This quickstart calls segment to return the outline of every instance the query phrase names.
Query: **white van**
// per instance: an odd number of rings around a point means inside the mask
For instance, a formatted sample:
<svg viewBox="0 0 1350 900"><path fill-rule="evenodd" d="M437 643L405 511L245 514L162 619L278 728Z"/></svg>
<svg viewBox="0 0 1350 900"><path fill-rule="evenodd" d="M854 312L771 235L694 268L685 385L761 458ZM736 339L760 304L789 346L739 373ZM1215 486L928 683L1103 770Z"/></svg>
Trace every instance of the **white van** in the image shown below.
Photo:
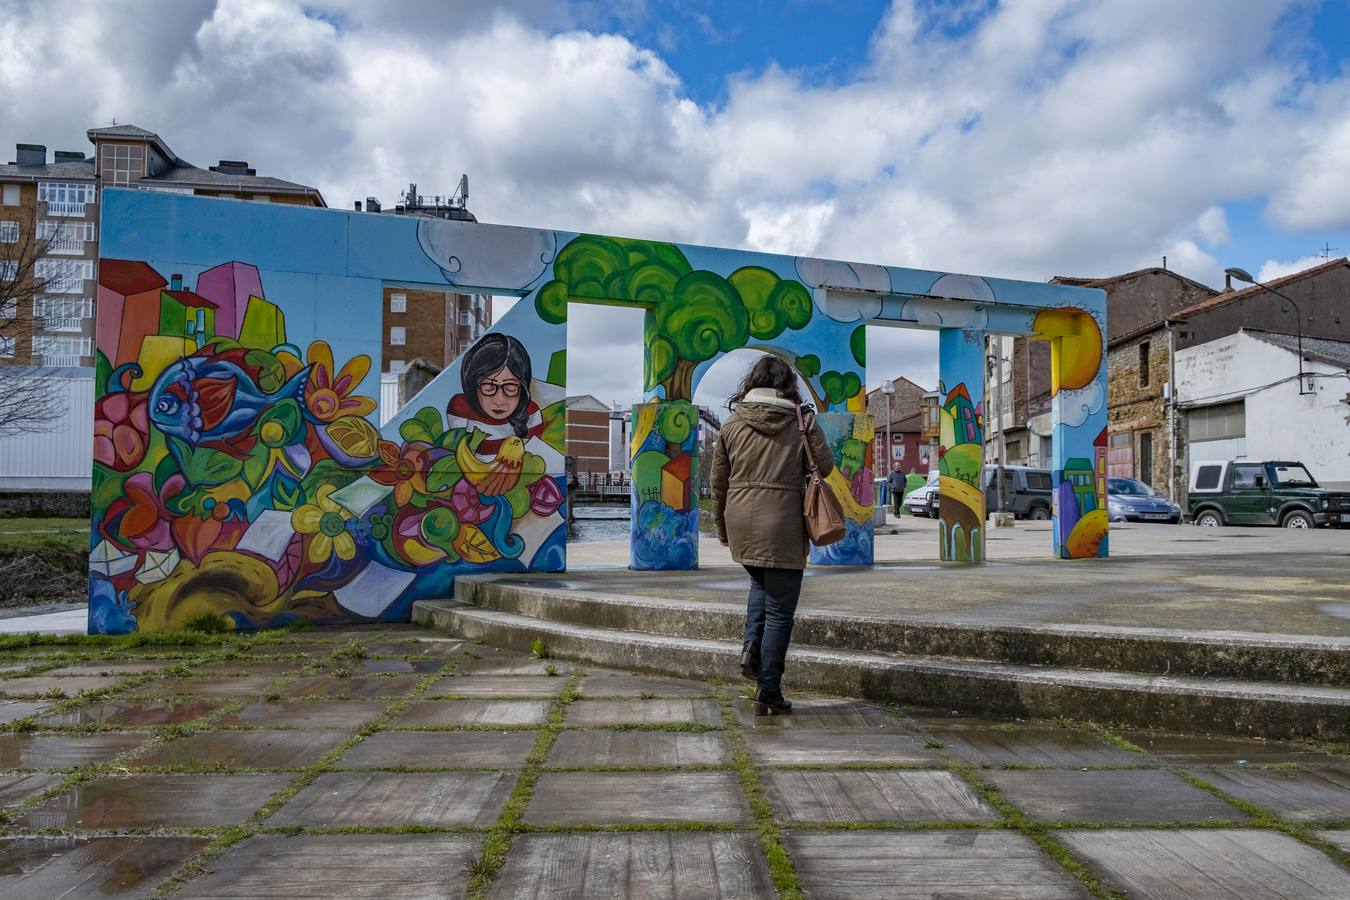
<svg viewBox="0 0 1350 900"><path fill-rule="evenodd" d="M925 484L911 492L905 499L903 503L905 508L911 515L923 517L930 517L930 499L938 491L939 470L935 469L928 473L927 480Z"/></svg>

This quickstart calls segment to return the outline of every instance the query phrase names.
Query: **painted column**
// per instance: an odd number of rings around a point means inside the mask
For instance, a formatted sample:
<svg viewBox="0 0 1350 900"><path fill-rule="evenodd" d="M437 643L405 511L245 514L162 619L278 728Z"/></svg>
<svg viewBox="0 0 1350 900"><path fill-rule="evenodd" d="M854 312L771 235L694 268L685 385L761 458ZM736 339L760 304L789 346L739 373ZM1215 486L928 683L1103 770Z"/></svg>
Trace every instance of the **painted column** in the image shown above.
<svg viewBox="0 0 1350 900"><path fill-rule="evenodd" d="M1075 337L1058 337L1051 340L1052 362L1052 459L1054 491L1053 539L1055 556L1062 559L1106 557L1108 553L1108 523L1106 479L1107 431L1106 389L1107 379L1105 354L1098 352L1100 363L1095 373L1086 375L1086 383L1080 388L1067 388L1064 379L1080 355ZM1089 335L1091 339L1099 341L1099 336Z"/></svg>
<svg viewBox="0 0 1350 900"><path fill-rule="evenodd" d="M985 369L985 332L946 328L940 331L940 408L939 489L940 499L939 516L940 558L944 561L981 562L985 555L985 507L983 485L983 424Z"/></svg>
<svg viewBox="0 0 1350 900"><path fill-rule="evenodd" d="M690 570L698 568L698 409L689 401L653 402L638 404L633 408L630 447L631 498L631 568L639 571L662 570Z"/></svg>
<svg viewBox="0 0 1350 900"><path fill-rule="evenodd" d="M826 547L810 547L810 563L817 565L840 566L872 565L874 557L874 540L872 514L874 499L874 476L870 465L875 424L871 416L852 413L827 412L818 414L817 420L833 452L835 468L826 481L839 503L844 514L846 531L843 540Z"/></svg>

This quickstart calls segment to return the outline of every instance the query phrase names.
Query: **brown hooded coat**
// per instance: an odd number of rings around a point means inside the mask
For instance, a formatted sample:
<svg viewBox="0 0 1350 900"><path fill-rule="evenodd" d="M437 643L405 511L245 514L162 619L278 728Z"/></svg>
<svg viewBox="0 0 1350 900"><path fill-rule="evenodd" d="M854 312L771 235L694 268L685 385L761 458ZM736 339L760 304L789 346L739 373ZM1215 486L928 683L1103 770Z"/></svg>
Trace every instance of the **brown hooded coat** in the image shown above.
<svg viewBox="0 0 1350 900"><path fill-rule="evenodd" d="M750 391L723 425L714 452L710 479L718 537L728 542L734 561L744 565L791 569L804 569L808 546L802 514L808 470L801 445L794 404L765 388ZM812 412L804 412L809 446L823 478L834 469L832 454Z"/></svg>

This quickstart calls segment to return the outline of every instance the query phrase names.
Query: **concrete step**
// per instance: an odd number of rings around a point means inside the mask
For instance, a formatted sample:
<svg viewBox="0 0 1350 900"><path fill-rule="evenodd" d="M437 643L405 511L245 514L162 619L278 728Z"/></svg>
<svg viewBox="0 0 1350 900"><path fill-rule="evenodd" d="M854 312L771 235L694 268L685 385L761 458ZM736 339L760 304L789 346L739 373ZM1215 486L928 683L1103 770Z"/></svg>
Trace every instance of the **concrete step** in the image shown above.
<svg viewBox="0 0 1350 900"><path fill-rule="evenodd" d="M980 660L991 662L1164 675L1250 680L1299 685L1350 686L1350 639L1226 631L1178 632L1173 630L1100 626L968 624L798 611L793 641L812 646L873 653ZM744 608L723 603L672 601L641 595L605 594L553 586L563 582L547 578L474 576L456 579L456 598L480 607L575 624L618 628L660 635L737 641L743 629Z"/></svg>
<svg viewBox="0 0 1350 900"><path fill-rule="evenodd" d="M1270 738L1316 737L1337 741L1350 737L1350 690L1190 677L1165 677L1140 674L884 654L823 648L795 643L790 652L786 689L828 692L878 701L1044 718L1060 716L1176 730L1264 736ZM477 607L461 601L420 601L413 606L413 622L508 649L529 651L534 640L541 638L551 657L599 665L682 677L738 679L739 642L591 626Z"/></svg>

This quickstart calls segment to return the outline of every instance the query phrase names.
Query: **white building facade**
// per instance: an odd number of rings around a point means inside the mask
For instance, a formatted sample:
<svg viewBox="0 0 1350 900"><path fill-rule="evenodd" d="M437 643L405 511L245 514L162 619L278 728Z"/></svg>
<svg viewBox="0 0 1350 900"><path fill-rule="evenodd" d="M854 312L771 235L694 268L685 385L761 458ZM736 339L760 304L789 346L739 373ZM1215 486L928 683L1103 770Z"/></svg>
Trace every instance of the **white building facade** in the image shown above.
<svg viewBox="0 0 1350 900"><path fill-rule="evenodd" d="M1297 342L1295 336L1245 329L1237 333L1176 352L1176 401L1185 438L1187 472L1197 460L1293 460L1303 462L1324 487L1350 489L1350 343L1305 337L1302 389L1301 394Z"/></svg>

